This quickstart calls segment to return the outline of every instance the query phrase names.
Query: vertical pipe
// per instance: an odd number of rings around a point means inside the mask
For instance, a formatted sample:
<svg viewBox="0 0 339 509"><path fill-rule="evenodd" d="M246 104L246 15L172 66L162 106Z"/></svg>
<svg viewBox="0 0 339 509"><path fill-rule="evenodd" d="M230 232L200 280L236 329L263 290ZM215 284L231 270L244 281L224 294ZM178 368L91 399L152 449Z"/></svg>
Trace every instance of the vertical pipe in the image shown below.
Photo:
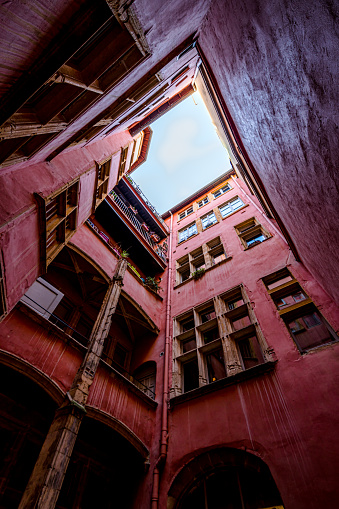
<svg viewBox="0 0 339 509"><path fill-rule="evenodd" d="M168 432L168 408L169 372L170 332L171 306L171 284L172 280L171 276L172 270L172 240L173 218L171 211L170 212L171 218L169 236L169 244L168 251L169 255L168 262L168 278L167 290L166 313L165 343L164 360L163 396L162 401L161 433L160 446L160 455L153 471L153 485L151 509L158 509L160 480L160 469L162 469L166 460L167 454Z"/></svg>

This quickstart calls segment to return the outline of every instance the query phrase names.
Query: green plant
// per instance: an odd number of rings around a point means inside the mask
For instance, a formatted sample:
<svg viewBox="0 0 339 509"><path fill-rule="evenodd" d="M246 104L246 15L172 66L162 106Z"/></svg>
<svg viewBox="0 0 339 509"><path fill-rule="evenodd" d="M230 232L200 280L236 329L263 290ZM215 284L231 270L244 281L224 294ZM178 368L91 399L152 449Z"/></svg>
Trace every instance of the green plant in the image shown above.
<svg viewBox="0 0 339 509"><path fill-rule="evenodd" d="M120 255L122 258L126 258L129 257L129 253L125 250L123 250Z"/></svg>
<svg viewBox="0 0 339 509"><path fill-rule="evenodd" d="M203 276L205 272L205 268L200 268L198 269L191 274L191 277L196 280Z"/></svg>
<svg viewBox="0 0 339 509"><path fill-rule="evenodd" d="M144 284L157 293L162 290L160 286L161 278L158 279L160 280L157 280L153 277L148 276L148 277L145 278L144 283Z"/></svg>

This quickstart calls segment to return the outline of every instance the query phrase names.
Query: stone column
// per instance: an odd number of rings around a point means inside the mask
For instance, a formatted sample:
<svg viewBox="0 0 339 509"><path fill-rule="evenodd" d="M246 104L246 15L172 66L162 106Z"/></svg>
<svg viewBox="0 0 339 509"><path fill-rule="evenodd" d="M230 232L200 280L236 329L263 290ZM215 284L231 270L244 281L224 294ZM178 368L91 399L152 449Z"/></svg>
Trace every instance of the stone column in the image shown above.
<svg viewBox="0 0 339 509"><path fill-rule="evenodd" d="M83 361L77 373L64 403L57 411L42 448L19 506L19 509L53 509L56 504L82 420L86 412L85 407L87 400L90 386L93 381L100 359L104 344L111 326L112 316L115 312L120 295L127 264L126 259L120 259L117 266L116 271L107 291L99 313L91 334L87 351Z"/></svg>

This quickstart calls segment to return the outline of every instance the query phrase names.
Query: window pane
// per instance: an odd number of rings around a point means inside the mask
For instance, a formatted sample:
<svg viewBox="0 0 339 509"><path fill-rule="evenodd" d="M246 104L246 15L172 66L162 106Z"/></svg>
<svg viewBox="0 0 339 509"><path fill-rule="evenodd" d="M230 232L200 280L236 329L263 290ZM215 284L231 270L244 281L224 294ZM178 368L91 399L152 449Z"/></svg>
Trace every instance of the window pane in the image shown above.
<svg viewBox="0 0 339 509"><path fill-rule="evenodd" d="M230 202L231 207L232 205L233 210L237 210L239 208L244 205L241 199L240 198L236 198L238 199L231 201L233 202Z"/></svg>
<svg viewBox="0 0 339 509"><path fill-rule="evenodd" d="M261 363L264 361L262 353L256 336L252 336L254 337L247 338L239 341L238 344L243 363L246 370Z"/></svg>
<svg viewBox="0 0 339 509"><path fill-rule="evenodd" d="M183 353L185 353L192 350L196 348L196 342L195 338L191 338L191 339L184 341L183 342Z"/></svg>
<svg viewBox="0 0 339 509"><path fill-rule="evenodd" d="M224 359L222 349L220 349L206 356L207 365L208 373L208 379L209 383L213 382L226 377L226 371L224 363Z"/></svg>
<svg viewBox="0 0 339 509"><path fill-rule="evenodd" d="M199 387L199 376L198 363L196 359L191 361L184 364L183 365L184 392L186 392L192 390L198 387Z"/></svg>
<svg viewBox="0 0 339 509"><path fill-rule="evenodd" d="M302 316L287 323L293 338L301 351L303 351L338 339L334 332L333 333L328 325L319 313L314 312L314 313Z"/></svg>
<svg viewBox="0 0 339 509"><path fill-rule="evenodd" d="M266 237L262 234L258 234L251 238L247 240L246 239L247 246L254 245L252 244L260 243L266 239Z"/></svg>
<svg viewBox="0 0 339 509"><path fill-rule="evenodd" d="M232 212L232 208L227 204L225 205L221 207L220 206L220 210L222 217L226 217L228 215Z"/></svg>
<svg viewBox="0 0 339 509"><path fill-rule="evenodd" d="M219 331L217 327L203 333L203 340L205 344L207 344L219 338Z"/></svg>

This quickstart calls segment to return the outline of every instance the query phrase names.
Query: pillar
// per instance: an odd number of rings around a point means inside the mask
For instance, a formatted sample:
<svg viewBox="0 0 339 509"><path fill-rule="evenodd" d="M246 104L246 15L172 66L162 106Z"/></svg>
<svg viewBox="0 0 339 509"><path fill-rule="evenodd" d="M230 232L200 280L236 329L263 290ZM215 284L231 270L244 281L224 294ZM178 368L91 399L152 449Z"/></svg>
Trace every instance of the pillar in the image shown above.
<svg viewBox="0 0 339 509"><path fill-rule="evenodd" d="M46 438L18 508L54 509L57 501L76 440L82 420L86 412L85 405L87 401L90 386L93 381L100 359L105 341L111 326L112 316L115 312L120 295L127 264L126 259L120 259L114 276L107 291L99 313L91 334L87 351L83 361L75 377L64 403L57 411Z"/></svg>

